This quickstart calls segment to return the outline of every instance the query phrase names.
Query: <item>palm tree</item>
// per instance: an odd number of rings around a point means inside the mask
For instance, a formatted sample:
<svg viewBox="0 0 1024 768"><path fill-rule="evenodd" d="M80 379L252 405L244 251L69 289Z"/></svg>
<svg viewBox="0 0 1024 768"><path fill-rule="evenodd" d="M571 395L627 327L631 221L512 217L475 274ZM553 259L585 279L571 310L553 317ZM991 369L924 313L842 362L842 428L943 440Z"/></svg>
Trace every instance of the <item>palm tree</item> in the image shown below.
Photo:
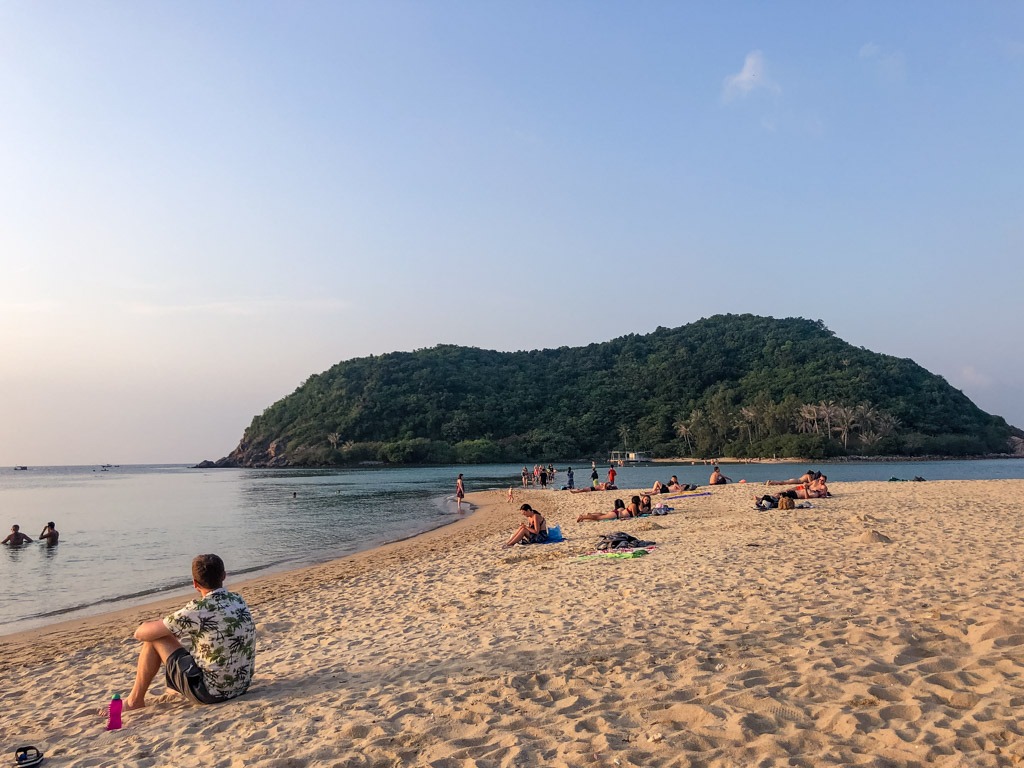
<svg viewBox="0 0 1024 768"><path fill-rule="evenodd" d="M759 440L761 436L761 425L759 419L760 415L757 408L750 406L745 406L740 409L741 416L747 427L749 443L753 441L751 426L756 426Z"/></svg>
<svg viewBox="0 0 1024 768"><path fill-rule="evenodd" d="M686 442L688 455L692 455L692 444L690 438L691 433L688 425L681 419L676 421L673 425L677 436L681 438Z"/></svg>
<svg viewBox="0 0 1024 768"><path fill-rule="evenodd" d="M818 410L816 406L809 404L800 405L799 412L800 420L798 424L798 431L808 433L812 432L819 433L818 418Z"/></svg>
<svg viewBox="0 0 1024 768"><path fill-rule="evenodd" d="M845 406L837 406L834 415L837 421L837 429L843 442L844 449L848 448L848 440L849 434L857 425L857 420L858 414L857 409Z"/></svg>
<svg viewBox="0 0 1024 768"><path fill-rule="evenodd" d="M622 441L624 450L628 450L631 437L631 429L626 425L624 424L619 426L618 431L619 436Z"/></svg>
<svg viewBox="0 0 1024 768"><path fill-rule="evenodd" d="M818 417L824 421L826 425L826 433L829 438L832 434L832 419L834 418L836 410L836 405L834 401L821 401L817 407L818 413Z"/></svg>
<svg viewBox="0 0 1024 768"><path fill-rule="evenodd" d="M341 435L335 431L334 433L330 433L327 437L328 441L332 447L332 449L337 450L338 443L341 439Z"/></svg>

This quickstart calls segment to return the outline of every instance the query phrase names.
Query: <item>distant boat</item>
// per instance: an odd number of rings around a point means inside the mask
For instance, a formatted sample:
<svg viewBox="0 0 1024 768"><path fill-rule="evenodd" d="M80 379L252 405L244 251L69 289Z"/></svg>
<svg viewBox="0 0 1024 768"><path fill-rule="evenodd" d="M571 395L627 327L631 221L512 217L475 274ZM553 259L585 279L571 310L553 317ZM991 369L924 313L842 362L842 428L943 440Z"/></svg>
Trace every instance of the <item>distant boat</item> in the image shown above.
<svg viewBox="0 0 1024 768"><path fill-rule="evenodd" d="M100 468L109 468L113 466L114 465L108 464L104 464L100 466L102 467Z"/></svg>
<svg viewBox="0 0 1024 768"><path fill-rule="evenodd" d="M26 466L16 466L15 465L14 470L26 470L29 468Z"/></svg>

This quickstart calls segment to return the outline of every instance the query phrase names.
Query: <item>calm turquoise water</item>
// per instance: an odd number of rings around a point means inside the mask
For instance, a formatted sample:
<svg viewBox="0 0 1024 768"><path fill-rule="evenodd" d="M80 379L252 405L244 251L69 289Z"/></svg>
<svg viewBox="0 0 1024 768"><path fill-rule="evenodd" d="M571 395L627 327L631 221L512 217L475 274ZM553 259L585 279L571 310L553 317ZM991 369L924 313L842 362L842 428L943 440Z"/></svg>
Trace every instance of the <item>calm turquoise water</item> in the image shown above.
<svg viewBox="0 0 1024 768"><path fill-rule="evenodd" d="M0 555L0 635L77 616L114 610L175 591L188 592L190 559L198 552L219 552L234 576L321 562L428 530L456 519L452 497L457 472L465 472L467 491L519 485L520 465L342 470L195 470L180 466L122 466L103 471L92 467L32 467L28 471L0 470L0 528L5 534L14 523L35 539L47 521L54 520L62 539L56 548L37 544L4 548ZM921 476L929 480L1024 478L1024 460L815 465L835 482ZM619 487L647 487L676 473L682 482L707 483L708 466L662 465L620 469ZM724 465L727 476L753 482L797 476L811 465ZM589 482L590 466L575 465L577 486Z"/></svg>

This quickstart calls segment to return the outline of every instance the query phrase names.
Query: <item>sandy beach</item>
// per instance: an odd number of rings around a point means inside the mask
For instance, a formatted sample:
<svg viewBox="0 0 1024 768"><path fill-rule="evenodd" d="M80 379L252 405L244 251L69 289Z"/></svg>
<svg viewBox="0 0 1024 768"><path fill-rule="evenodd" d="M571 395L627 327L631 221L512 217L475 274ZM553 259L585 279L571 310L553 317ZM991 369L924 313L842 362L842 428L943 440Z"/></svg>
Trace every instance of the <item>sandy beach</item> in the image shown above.
<svg viewBox="0 0 1024 768"><path fill-rule="evenodd" d="M214 707L193 707L155 683L147 710L126 714L124 729L107 733L97 711L115 693L130 690L139 645L130 637L139 621L167 614L183 598L0 639L0 672L3 680L2 751L33 743L47 754L46 766L437 766L986 766L1024 765L1024 738L1018 716L1024 701L1024 594L1021 589L1023 480L838 483L831 499L813 501L813 509L757 512L751 498L765 487L729 484L706 495L671 500L672 514L638 520L575 523L581 511L604 511L633 490L581 494L518 490L511 505L505 491L470 494L479 511L452 526L334 563L227 585L246 596L258 624L257 677L246 696ZM500 548L520 519L517 507L526 500L562 528L564 543ZM600 534L619 530L657 542L651 554L634 559L586 558Z"/></svg>

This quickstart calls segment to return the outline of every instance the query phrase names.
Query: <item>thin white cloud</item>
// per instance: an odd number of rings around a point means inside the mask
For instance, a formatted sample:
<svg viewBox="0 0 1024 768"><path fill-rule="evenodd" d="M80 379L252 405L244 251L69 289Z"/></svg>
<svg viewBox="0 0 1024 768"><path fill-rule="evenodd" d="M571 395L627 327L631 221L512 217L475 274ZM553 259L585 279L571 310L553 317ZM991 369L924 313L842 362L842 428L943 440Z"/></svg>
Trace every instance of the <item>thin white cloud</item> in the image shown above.
<svg viewBox="0 0 1024 768"><path fill-rule="evenodd" d="M151 316L188 315L233 316L244 317L289 312L297 312L323 314L334 314L345 309L349 303L338 300L294 300L261 299L257 300L241 300L187 304L161 304L138 302L127 304L125 309L132 314Z"/></svg>
<svg viewBox="0 0 1024 768"><path fill-rule="evenodd" d="M959 373L959 377L966 387L981 389L988 389L992 383L991 378L985 374L978 371L972 366L964 366Z"/></svg>
<svg viewBox="0 0 1024 768"><path fill-rule="evenodd" d="M742 69L737 73L726 77L723 86L722 98L723 102L729 102L735 99L745 97L757 90L767 90L773 93L781 92L781 87L767 76L765 69L764 56L760 50L755 50L747 54Z"/></svg>
<svg viewBox="0 0 1024 768"><path fill-rule="evenodd" d="M869 41L863 45L859 52L859 58L871 63L880 77L888 82L901 83L906 80L906 65L903 55L898 51L887 51L877 44Z"/></svg>
<svg viewBox="0 0 1024 768"><path fill-rule="evenodd" d="M21 314L51 314L61 309L62 305L57 302L50 300L38 300L40 301L20 302L0 302L0 311Z"/></svg>

